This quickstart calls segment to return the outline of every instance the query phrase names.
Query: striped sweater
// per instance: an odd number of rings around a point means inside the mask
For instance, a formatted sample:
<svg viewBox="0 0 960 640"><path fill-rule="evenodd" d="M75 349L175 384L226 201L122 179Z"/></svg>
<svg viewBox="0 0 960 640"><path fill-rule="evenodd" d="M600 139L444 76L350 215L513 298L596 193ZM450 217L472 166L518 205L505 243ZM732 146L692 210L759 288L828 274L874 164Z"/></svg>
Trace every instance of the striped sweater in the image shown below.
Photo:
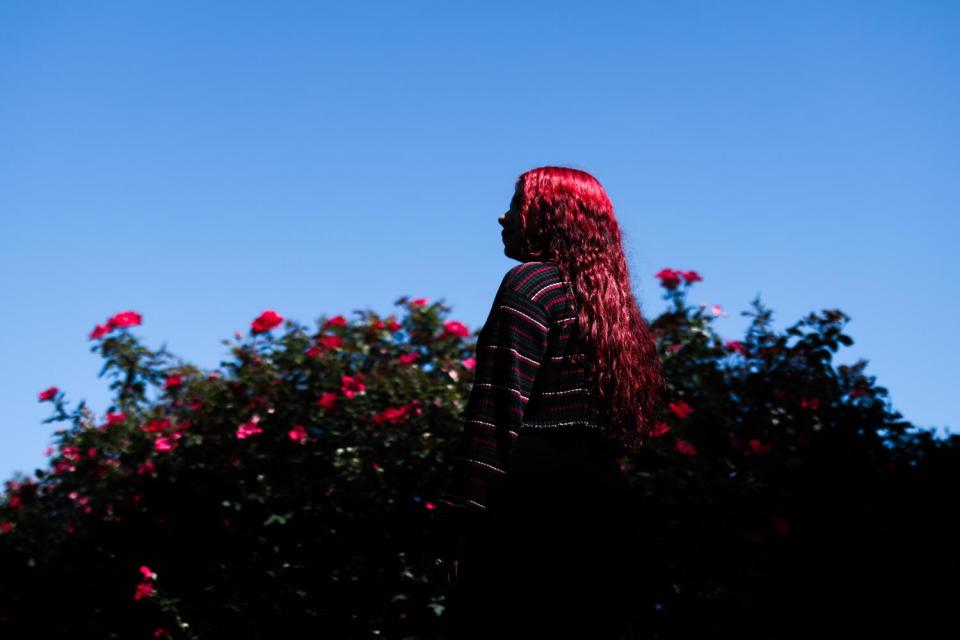
<svg viewBox="0 0 960 640"><path fill-rule="evenodd" d="M441 493L440 500L447 507L466 513L483 514L489 506L492 495L500 489L507 473L509 454L515 440L526 430L603 430L603 422L593 402L594 395L588 388L583 357L583 350L577 339L578 322L574 312L575 300L570 283L565 281L554 262L524 262L509 269L503 278L486 321L477 337L474 383L466 405L460 416L465 425L455 453L454 476Z"/></svg>

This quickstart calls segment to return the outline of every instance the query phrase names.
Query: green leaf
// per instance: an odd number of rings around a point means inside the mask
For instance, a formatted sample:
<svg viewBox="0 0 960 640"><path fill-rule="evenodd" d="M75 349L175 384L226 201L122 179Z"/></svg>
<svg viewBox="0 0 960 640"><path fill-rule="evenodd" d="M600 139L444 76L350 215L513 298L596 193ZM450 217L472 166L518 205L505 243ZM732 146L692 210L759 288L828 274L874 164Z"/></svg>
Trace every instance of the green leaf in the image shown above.
<svg viewBox="0 0 960 640"><path fill-rule="evenodd" d="M288 519L292 517L293 513L288 513L283 515L277 514L271 514L264 523L264 527L270 525L274 523L278 523L282 525L287 523Z"/></svg>

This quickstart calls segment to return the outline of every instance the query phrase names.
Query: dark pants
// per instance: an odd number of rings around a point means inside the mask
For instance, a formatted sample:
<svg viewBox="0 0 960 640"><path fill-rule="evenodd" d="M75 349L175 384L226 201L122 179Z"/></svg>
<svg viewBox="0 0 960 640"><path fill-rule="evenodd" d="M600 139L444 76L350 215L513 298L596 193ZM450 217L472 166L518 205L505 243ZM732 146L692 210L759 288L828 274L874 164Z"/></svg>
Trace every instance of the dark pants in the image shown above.
<svg viewBox="0 0 960 640"><path fill-rule="evenodd" d="M449 640L472 638L618 638L624 607L629 606L628 582L636 578L631 564L633 538L627 507L627 486L613 453L596 440L599 434L542 433L524 430L520 435L511 454L503 493L494 497L481 525L468 540L458 571L459 577L449 596L443 623Z"/></svg>

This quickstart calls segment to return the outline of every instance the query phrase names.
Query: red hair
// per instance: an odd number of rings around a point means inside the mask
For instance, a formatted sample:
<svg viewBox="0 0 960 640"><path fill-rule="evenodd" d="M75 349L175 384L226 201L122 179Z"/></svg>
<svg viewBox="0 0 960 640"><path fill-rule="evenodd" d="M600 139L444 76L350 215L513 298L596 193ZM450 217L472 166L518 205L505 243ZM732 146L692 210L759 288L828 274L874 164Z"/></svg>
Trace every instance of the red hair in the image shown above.
<svg viewBox="0 0 960 640"><path fill-rule="evenodd" d="M567 167L545 166L526 171L517 178L512 206L519 210L523 259L556 263L565 279L572 283L581 340L590 359L587 369L598 410L608 425L606 437L633 454L649 441L664 384L655 340L634 296L622 246L620 229L610 200L601 184L590 173Z"/></svg>

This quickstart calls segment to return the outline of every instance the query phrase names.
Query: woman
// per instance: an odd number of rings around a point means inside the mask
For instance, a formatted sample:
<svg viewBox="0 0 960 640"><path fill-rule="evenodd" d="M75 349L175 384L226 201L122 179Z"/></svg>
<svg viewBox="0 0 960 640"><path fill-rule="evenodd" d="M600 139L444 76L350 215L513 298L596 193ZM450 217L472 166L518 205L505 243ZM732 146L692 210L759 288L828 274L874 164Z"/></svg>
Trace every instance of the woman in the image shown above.
<svg viewBox="0 0 960 640"><path fill-rule="evenodd" d="M637 580L634 523L629 513L627 484L617 458L636 451L649 439L663 382L655 342L633 296L617 222L606 191L592 175L576 169L548 166L527 171L518 178L509 210L499 217L506 256L521 261L504 275L484 327L478 335L474 386L462 415L465 430L456 455L456 474L440 502L462 529L444 623L446 639L469 638L623 638L623 616L630 603L629 583Z"/></svg>

